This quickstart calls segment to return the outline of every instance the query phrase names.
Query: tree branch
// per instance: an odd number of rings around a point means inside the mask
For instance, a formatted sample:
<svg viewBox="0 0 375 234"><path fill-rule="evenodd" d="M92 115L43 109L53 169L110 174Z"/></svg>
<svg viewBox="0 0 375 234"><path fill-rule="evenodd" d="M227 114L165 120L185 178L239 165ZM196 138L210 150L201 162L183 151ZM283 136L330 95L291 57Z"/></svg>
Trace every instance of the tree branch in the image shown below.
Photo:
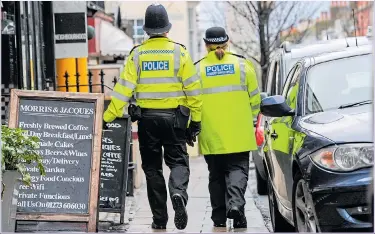
<svg viewBox="0 0 375 234"><path fill-rule="evenodd" d="M231 6L233 10L246 19L251 23L253 23L254 26L256 26L255 22L251 20L252 19L248 16L252 14L251 13L248 15L246 14L237 7L236 4L238 2L234 2L234 3L228 1L227 4L229 4L229 6Z"/></svg>
<svg viewBox="0 0 375 234"><path fill-rule="evenodd" d="M247 46L246 49L238 44L233 42L230 44L234 45L232 46L236 48L239 50L240 50L246 54L246 57L250 57L252 59L257 63L260 65L260 61L258 59L251 55L250 54L249 52L252 52L248 49L251 47ZM247 44L249 43L245 43L243 44Z"/></svg>
<svg viewBox="0 0 375 234"><path fill-rule="evenodd" d="M255 7L251 1L245 4L249 12L251 19L251 20L253 24L253 26L256 26L257 24L255 21L254 16L252 15L254 15L252 11L255 11L257 15L259 15L257 9L256 11ZM251 8L250 5L253 6ZM251 3L249 4L251 5L247 4L249 3Z"/></svg>
<svg viewBox="0 0 375 234"><path fill-rule="evenodd" d="M213 24L218 25L219 25L225 22L225 20L224 16L217 7L216 5L214 8L202 8L203 13L208 16Z"/></svg>
<svg viewBox="0 0 375 234"><path fill-rule="evenodd" d="M253 10L255 11L257 15L259 15L259 11L257 10L260 10L256 8L252 1L247 2L252 6ZM246 5L247 5L247 4L246 3Z"/></svg>
<svg viewBox="0 0 375 234"><path fill-rule="evenodd" d="M280 33L287 20L288 20L290 15L297 4L295 2L289 9L286 15L282 21L282 22L279 26L276 32L276 35ZM270 44L270 47L274 47L272 46L276 43L277 37L275 37ZM294 21L293 24L291 25L294 25Z"/></svg>

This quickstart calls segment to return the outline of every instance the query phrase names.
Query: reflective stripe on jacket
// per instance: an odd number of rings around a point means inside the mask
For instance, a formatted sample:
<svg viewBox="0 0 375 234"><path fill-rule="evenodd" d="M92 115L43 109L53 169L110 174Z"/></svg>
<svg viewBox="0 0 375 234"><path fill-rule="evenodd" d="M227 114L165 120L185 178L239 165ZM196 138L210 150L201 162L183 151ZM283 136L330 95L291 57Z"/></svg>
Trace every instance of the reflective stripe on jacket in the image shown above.
<svg viewBox="0 0 375 234"><path fill-rule="evenodd" d="M199 144L200 150L203 155L218 154L224 154L256 150L257 148L253 124L253 117L257 116L260 110L260 103L261 99L255 72L254 68L250 61L227 52L222 60L217 59L214 51L212 51L196 65L197 69L202 81L203 104L202 111L202 130L199 136Z"/></svg>
<svg viewBox="0 0 375 234"><path fill-rule="evenodd" d="M199 78L196 74L196 70L189 54L184 47L164 37L158 37L149 39L134 49L128 58L124 70L114 88L110 105L104 114L104 121L109 122L113 121L117 117L123 116L123 109L128 103L133 94L138 104L141 108L160 109L176 108L179 105L187 106L191 111L191 119L194 121L201 121L201 108L202 104L201 95L201 84Z"/></svg>

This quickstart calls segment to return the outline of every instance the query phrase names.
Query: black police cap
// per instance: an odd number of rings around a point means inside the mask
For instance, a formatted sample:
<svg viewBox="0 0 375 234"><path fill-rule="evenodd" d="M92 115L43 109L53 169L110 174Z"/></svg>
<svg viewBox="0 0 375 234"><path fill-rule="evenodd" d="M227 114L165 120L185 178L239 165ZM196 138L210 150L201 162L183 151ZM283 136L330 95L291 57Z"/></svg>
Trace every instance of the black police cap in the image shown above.
<svg viewBox="0 0 375 234"><path fill-rule="evenodd" d="M147 32L149 34L160 34L168 32L171 29L172 25L169 21L168 15L166 10L163 5L159 4L151 4L147 9L145 15L145 23L143 27L143 30Z"/></svg>
<svg viewBox="0 0 375 234"><path fill-rule="evenodd" d="M229 37L226 33L225 29L221 27L212 27L208 29L207 29L205 33L205 38L202 39L208 44L221 44L225 43L229 41Z"/></svg>

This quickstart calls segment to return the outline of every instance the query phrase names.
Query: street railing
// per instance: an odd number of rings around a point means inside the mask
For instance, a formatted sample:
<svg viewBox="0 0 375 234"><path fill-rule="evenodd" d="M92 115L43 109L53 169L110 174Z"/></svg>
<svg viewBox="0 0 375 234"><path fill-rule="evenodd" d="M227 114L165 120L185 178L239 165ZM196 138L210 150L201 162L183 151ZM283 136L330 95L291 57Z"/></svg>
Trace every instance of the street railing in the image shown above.
<svg viewBox="0 0 375 234"><path fill-rule="evenodd" d="M112 77L107 77L102 68L96 76L90 69L85 80L81 79L81 73L77 72L73 74L69 74L66 70L63 76L63 85L61 81L58 83L60 77L56 76L56 81L52 79L46 79L44 82L46 83L46 87L51 87L45 90L55 91L52 87L56 87L56 91L77 92L101 93L105 93L106 89L112 92L113 88L106 84L105 80L111 79L111 82L108 83L114 85L118 82L118 78L116 76ZM10 90L13 88L17 88L22 89L22 87L14 87L10 84L9 87L3 87L1 91L1 120L2 124L7 124L8 116L10 97ZM54 86L55 82L60 85Z"/></svg>
<svg viewBox="0 0 375 234"><path fill-rule="evenodd" d="M66 71L63 77L64 79L64 85L60 85L56 86L57 90L69 92L75 91L78 92L83 91L79 89L82 87L88 87L89 89L88 91L91 93L96 92L92 89L95 87L100 87L100 91L101 93L105 93L105 88L112 90L112 88L106 85L104 77L106 75L102 69L101 69L99 74L100 78L100 82L95 84L94 84L93 80L94 76L92 72L90 70L88 74L87 73L88 80L87 84L83 83L82 85L80 77L82 76L77 71L76 73L72 75L70 74ZM115 75L112 80L113 85L117 84L118 79ZM75 77L73 84L68 80L73 80L68 78ZM77 90L72 90L71 88L75 89ZM57 79L55 80L58 80L58 76Z"/></svg>

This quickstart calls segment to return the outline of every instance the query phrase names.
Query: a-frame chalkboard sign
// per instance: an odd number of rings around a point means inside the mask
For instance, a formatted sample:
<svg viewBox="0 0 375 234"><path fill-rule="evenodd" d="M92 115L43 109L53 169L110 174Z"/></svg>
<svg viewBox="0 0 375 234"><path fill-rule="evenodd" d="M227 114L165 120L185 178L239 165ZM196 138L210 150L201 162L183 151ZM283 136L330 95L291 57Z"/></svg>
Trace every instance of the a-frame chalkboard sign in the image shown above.
<svg viewBox="0 0 375 234"><path fill-rule="evenodd" d="M128 174L130 149L131 131L131 124L130 117L127 115L122 118L117 118L112 122L107 124L107 130L103 130L101 164L101 172L99 194L99 211L101 212L120 213L120 224L123 224L124 220ZM106 109L110 103L109 97L104 104L104 109Z"/></svg>
<svg viewBox="0 0 375 234"><path fill-rule="evenodd" d="M41 139L39 152L43 157L43 162L46 168L46 175L42 177L33 165L29 165L27 169L32 177L32 186L22 185L18 188L17 217L17 232L46 231L76 231L97 232L98 194L99 189L102 130L102 119L104 103L104 94L59 92L51 91L29 91L12 89L11 93L9 127L20 127L28 131L29 135L37 136Z"/></svg>

